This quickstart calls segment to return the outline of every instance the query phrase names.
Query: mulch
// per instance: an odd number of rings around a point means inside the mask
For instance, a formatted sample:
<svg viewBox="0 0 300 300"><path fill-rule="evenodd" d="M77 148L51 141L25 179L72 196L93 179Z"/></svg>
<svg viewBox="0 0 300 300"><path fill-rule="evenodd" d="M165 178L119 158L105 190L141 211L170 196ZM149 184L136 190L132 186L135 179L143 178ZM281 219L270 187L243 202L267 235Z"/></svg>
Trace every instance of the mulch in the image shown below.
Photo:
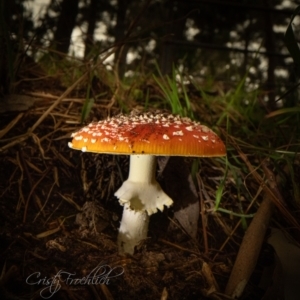
<svg viewBox="0 0 300 300"><path fill-rule="evenodd" d="M122 256L118 254L116 242L122 209L114 195L128 171L128 157L82 153L69 148L70 135L82 126L80 118L85 96L81 83L68 88L42 89L36 83L29 91L23 89L2 101L0 124L0 263L1 270L0 285L0 299L7 299L113 299L230 299L223 293L244 233L242 226L236 226L240 219L231 215L213 212L212 201L206 201L203 207L205 211L199 221L197 239L191 239L179 225L176 230L181 232L180 237L169 228L169 223L174 223L172 208L152 217L147 241L141 245L134 256ZM247 170L240 169L239 180L244 183L243 190L237 190L235 178L229 173L224 184L222 207L228 210L239 210L241 204L249 215L258 208L249 200L249 191L259 199L259 183L249 178ZM215 199L216 190L224 177L225 169L220 161L201 160L201 174L204 200ZM244 293L243 299L260 299L264 292L258 285L262 270L273 262L270 247L264 243L257 267ZM102 119L119 112L113 93L107 93L103 98L96 100L86 122ZM205 246L204 235L206 235L208 250ZM237 202L237 196L244 201ZM21 111L15 110L22 106Z"/></svg>

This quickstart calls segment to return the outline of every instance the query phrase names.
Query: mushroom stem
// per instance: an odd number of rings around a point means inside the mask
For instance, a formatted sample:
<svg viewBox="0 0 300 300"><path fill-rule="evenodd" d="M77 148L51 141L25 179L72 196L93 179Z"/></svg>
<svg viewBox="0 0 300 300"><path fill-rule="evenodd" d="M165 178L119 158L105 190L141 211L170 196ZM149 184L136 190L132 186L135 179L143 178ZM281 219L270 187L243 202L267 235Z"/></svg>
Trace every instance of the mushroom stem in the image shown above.
<svg viewBox="0 0 300 300"><path fill-rule="evenodd" d="M115 194L119 199L120 204L124 206L123 214L120 226L118 239L119 251L121 253L126 252L124 253L134 254L134 247L138 245L141 241L147 237L149 218L151 214L156 213L158 209L162 211L165 206L169 206L173 203L172 199L165 194L158 183L155 178L156 161L156 157L151 155L130 155L130 167L128 180L126 180Z"/></svg>
<svg viewBox="0 0 300 300"><path fill-rule="evenodd" d="M148 184L156 181L155 177L157 161L156 160L156 156L150 155L131 155L130 158L130 166L128 180L134 182L143 182Z"/></svg>
<svg viewBox="0 0 300 300"><path fill-rule="evenodd" d="M147 237L148 228L149 222L149 215L144 211L135 211L124 205L124 207L121 224L120 225L118 237L118 243L119 253L124 253L133 254L136 246Z"/></svg>

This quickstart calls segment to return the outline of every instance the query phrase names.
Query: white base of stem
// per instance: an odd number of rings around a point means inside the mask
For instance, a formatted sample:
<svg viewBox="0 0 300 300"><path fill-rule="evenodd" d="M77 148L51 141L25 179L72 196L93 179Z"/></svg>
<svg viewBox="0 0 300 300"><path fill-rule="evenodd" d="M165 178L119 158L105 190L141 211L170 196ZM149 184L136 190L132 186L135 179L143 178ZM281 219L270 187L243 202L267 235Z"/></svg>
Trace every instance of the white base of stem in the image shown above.
<svg viewBox="0 0 300 300"><path fill-rule="evenodd" d="M139 245L142 240L146 239L148 230L149 222L149 218L148 214L144 211L137 211L131 210L128 206L124 206L124 208L120 227L119 229L118 242L119 254L126 253L133 255L134 253L135 247Z"/></svg>

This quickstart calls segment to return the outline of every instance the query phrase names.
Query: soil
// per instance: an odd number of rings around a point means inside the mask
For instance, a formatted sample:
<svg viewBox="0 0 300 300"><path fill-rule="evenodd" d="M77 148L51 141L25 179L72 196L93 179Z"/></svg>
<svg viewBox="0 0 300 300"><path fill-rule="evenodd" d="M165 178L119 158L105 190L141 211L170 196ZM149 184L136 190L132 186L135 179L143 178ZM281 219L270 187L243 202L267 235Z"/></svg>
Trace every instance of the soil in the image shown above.
<svg viewBox="0 0 300 300"><path fill-rule="evenodd" d="M119 255L116 242L122 209L114 195L128 171L128 156L98 155L76 151L69 148L70 134L82 126L80 122L81 110L85 100L84 90L75 89L61 99L65 89L57 87L56 91L43 89L37 83L29 89L21 88L15 95L18 100L6 99L5 109L1 112L0 131L0 264L1 268L0 299L200 299L230 299L223 294L244 232L240 225L229 240L225 242L240 218L213 212L212 201L205 201L204 214L199 219L196 237L192 239L174 220L172 207L151 217L148 239L137 248L135 255ZM216 190L225 174L224 166L216 160L202 160L200 176L203 181L205 199L215 199ZM273 263L273 251L264 244L254 273L241 299L260 299L266 290L258 285L264 269ZM95 102L86 123L118 113L119 109L110 103L112 98L108 97ZM237 191L234 182L229 178L226 182L222 207L232 209L237 205L233 200L241 191ZM22 110L8 109L10 101L21 101L26 106ZM254 181L247 183L249 189L257 190L258 186ZM204 239L205 234L207 238L207 250ZM245 199L245 207L251 202ZM159 180L164 186L164 177ZM20 95L28 97L25 101ZM249 213L256 211L255 206ZM49 86L43 82L41 86Z"/></svg>

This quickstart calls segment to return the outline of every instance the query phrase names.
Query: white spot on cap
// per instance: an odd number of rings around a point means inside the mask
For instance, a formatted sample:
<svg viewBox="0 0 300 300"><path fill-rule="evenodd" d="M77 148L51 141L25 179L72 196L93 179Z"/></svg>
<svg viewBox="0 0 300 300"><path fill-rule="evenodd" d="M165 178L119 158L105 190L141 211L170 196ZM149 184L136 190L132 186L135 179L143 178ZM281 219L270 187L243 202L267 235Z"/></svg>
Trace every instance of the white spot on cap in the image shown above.
<svg viewBox="0 0 300 300"><path fill-rule="evenodd" d="M190 126L186 127L186 130L191 131L193 131L193 126Z"/></svg>
<svg viewBox="0 0 300 300"><path fill-rule="evenodd" d="M88 142L88 138L84 138L83 140L85 143Z"/></svg>
<svg viewBox="0 0 300 300"><path fill-rule="evenodd" d="M210 129L208 127L204 126L202 126L202 131L206 133L210 132Z"/></svg>
<svg viewBox="0 0 300 300"><path fill-rule="evenodd" d="M172 133L174 134L172 135L179 136L183 136L183 132L181 131L176 131Z"/></svg>
<svg viewBox="0 0 300 300"><path fill-rule="evenodd" d="M68 146L71 148L73 148L73 144L70 142L68 142Z"/></svg>
<svg viewBox="0 0 300 300"><path fill-rule="evenodd" d="M141 141L148 143L149 143L151 142L147 139L141 139Z"/></svg>
<svg viewBox="0 0 300 300"><path fill-rule="evenodd" d="M76 140L82 140L84 138L80 135L76 136L73 138Z"/></svg>
<svg viewBox="0 0 300 300"><path fill-rule="evenodd" d="M168 135L164 134L163 137L163 139L168 140L170 139Z"/></svg>
<svg viewBox="0 0 300 300"><path fill-rule="evenodd" d="M208 141L209 137L208 139L208 136L201 136L201 137L204 141Z"/></svg>
<svg viewBox="0 0 300 300"><path fill-rule="evenodd" d="M81 152L86 152L87 151L87 147L85 146L84 147L83 146L81 150L83 151Z"/></svg>
<svg viewBox="0 0 300 300"><path fill-rule="evenodd" d="M96 143L97 140L95 139L91 139L91 143Z"/></svg>
<svg viewBox="0 0 300 300"><path fill-rule="evenodd" d="M198 139L200 137L198 135L194 135L192 136Z"/></svg>
<svg viewBox="0 0 300 300"><path fill-rule="evenodd" d="M101 141L102 142L109 142L111 140L109 138L105 137L106 138L102 138Z"/></svg>

